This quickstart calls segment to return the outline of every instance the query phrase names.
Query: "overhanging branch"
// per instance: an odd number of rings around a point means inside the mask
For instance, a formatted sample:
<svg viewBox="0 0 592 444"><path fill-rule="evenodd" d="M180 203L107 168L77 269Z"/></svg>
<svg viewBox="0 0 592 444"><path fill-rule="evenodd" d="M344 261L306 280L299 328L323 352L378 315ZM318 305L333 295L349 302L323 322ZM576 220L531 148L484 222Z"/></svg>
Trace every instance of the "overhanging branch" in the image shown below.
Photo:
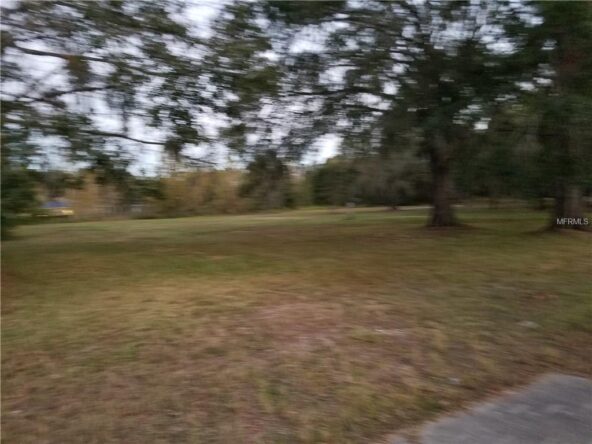
<svg viewBox="0 0 592 444"><path fill-rule="evenodd" d="M110 137L119 138L131 141L148 145L154 145L163 146L165 142L154 141L150 141L133 137L120 133L96 130L83 130L87 134L101 136L106 137ZM183 155L183 157L193 162L197 162L212 165L216 165L216 163L202 159L195 158L187 155Z"/></svg>
<svg viewBox="0 0 592 444"><path fill-rule="evenodd" d="M166 142L152 141L135 138L121 133L96 130L85 129L81 131L87 134L92 135L107 137L111 137L124 139L139 143L150 145L157 145L162 146Z"/></svg>
<svg viewBox="0 0 592 444"><path fill-rule="evenodd" d="M34 98L30 97L23 97L30 100L28 103L43 101L50 101L55 98L61 96L65 95L78 93L83 92L91 92L100 91L113 88L113 86L104 85L106 86L94 87L83 87L65 91L52 91L45 94L41 97Z"/></svg>

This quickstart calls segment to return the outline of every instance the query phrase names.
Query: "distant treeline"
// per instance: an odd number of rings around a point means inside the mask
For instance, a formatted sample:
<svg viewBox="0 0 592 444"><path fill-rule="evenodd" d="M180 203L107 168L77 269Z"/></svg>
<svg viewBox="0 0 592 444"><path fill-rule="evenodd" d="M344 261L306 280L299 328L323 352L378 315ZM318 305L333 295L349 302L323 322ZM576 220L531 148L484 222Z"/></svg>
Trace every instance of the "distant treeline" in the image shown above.
<svg viewBox="0 0 592 444"><path fill-rule="evenodd" d="M388 159L374 157L351 159L341 156L332 157L322 164L305 167L287 164L277 157L272 150L259 155L244 169L229 168L224 170L210 169L185 170L158 176L138 176L122 170L86 169L75 172L57 171L31 172L27 180L34 185L35 205L29 210L33 214L46 202L60 200L72 208L76 219L97 219L109 217L174 217L207 214L230 214L313 205L341 206L350 203L361 205L384 205L393 206L427 202L429 197L427 169L423 161L415 157Z"/></svg>
<svg viewBox="0 0 592 444"><path fill-rule="evenodd" d="M27 179L35 187L36 205L29 214L34 214L44 202L62 199L74 212L74 218L84 220L100 219L112 217L176 217L211 214L230 214L313 205L329 206L360 205L379 205L393 207L428 203L430 198L430 182L429 169L426 161L410 152L387 156L373 155L351 158L341 155L329 159L322 164L309 166L289 165L276 156L275 152L269 151L259 155L245 168L183 170L159 176L137 176L126 171L96 168L70 172L56 170L31 172ZM541 207L551 190L546 189L530 166L533 162L523 162L513 151L493 153L489 156L475 159L466 167L455 171L454 192L455 200L484 197L494 204L501 198L515 198L528 200Z"/></svg>

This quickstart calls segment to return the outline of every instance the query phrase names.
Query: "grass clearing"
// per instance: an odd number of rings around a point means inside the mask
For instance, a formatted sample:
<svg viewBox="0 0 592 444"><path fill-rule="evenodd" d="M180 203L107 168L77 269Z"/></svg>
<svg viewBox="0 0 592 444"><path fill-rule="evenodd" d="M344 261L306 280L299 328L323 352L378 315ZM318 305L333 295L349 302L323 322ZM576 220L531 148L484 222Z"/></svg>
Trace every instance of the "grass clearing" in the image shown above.
<svg viewBox="0 0 592 444"><path fill-rule="evenodd" d="M370 443L400 428L407 427L550 370L592 376L591 349L592 327L592 237L585 233L533 233L546 222L546 214L524 211L463 210L460 215L472 228L447 231L423 229L424 211L359 210L352 214L327 210L304 210L255 215L33 225L20 227L17 239L3 244L2 290L2 436L5 443L205 442Z"/></svg>

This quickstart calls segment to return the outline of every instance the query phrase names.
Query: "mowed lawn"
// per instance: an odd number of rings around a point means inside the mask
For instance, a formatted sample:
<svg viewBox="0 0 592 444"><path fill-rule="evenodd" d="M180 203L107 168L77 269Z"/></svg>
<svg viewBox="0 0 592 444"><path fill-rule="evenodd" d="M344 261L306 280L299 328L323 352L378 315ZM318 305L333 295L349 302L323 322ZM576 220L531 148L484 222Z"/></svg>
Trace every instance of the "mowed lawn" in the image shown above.
<svg viewBox="0 0 592 444"><path fill-rule="evenodd" d="M328 210L305 210L258 215L34 225L19 227L17 239L2 243L2 443L378 443L387 435L551 371L592 376L592 235L584 233L549 233L537 231L546 223L547 214L522 211L461 211L468 228L449 230L425 230L425 212L364 210L349 214Z"/></svg>

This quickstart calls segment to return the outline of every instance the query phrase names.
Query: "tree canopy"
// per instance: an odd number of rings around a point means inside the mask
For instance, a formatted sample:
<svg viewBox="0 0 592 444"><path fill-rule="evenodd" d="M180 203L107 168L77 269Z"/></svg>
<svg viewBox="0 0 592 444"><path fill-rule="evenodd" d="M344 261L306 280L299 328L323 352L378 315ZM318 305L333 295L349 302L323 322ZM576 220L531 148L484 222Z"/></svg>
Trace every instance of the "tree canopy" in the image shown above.
<svg viewBox="0 0 592 444"><path fill-rule="evenodd" d="M145 149L156 149L174 163L208 166L209 158L202 153L225 146L248 163L252 190L260 187L261 171L301 160L327 133L341 136L341 154L347 158L400 159L404 168L410 156L425 160L430 168L432 212L428 223L438 227L458 224L452 205L460 191L469 189L467 180L482 177L491 193L502 191L502 183L543 193L551 187L556 203L554 218L582 216L581 194L591 185L592 71L592 7L589 3L480 1L384 2L373 0L300 2L296 1L230 2L218 5L210 26L196 25L189 11L200 2L131 0L86 2L21 0L2 7L2 170L21 175L56 149L74 162L110 166L109 178L114 178L120 165L125 169ZM374 168L387 178L387 162L375 161Z"/></svg>

